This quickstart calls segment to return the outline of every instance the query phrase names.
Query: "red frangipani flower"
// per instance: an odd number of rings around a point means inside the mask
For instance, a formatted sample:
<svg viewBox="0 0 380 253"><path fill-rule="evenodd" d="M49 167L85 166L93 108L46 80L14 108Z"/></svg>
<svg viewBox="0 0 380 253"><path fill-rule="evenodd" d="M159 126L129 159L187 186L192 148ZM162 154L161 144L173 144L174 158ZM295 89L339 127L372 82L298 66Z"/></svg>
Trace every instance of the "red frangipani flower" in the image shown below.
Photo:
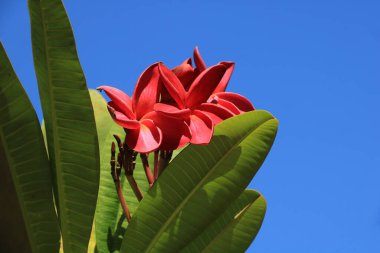
<svg viewBox="0 0 380 253"><path fill-rule="evenodd" d="M195 69L192 65L190 57L172 70L168 69L164 64L160 63L153 64L145 70L138 80L132 98L118 89L108 86L101 86L97 89L105 91L111 100L108 104L108 108L115 122L127 130L127 144L129 148L141 153L147 153L157 150L172 150L182 147L188 143L197 144L208 144L212 136L214 126L220 122L235 115L254 109L251 103L241 95L225 91L234 67L234 62L222 62L207 68L196 47L194 53Z"/></svg>
<svg viewBox="0 0 380 253"><path fill-rule="evenodd" d="M234 67L234 63L230 62L223 62L206 69L206 66L201 57L197 48L194 50L194 58L196 65L195 69L192 67L190 58L172 70L170 70L160 62L159 66L159 70L165 89L162 89L163 96L162 103L156 104L153 108L160 113L174 117L178 117L182 118L188 122L192 135L191 143L196 144L206 144L210 141L213 131L213 126L226 119L244 112L254 110L254 108L248 100L239 94L228 92L224 92L226 88Z"/></svg>
<svg viewBox="0 0 380 253"><path fill-rule="evenodd" d="M218 64L204 71L199 75L196 78L191 85L189 91L186 91L180 80L179 80L175 74L164 65L160 63L159 66L159 73L160 71L162 81L171 97L175 103L171 104L159 103L155 105L154 109L165 115L184 119L188 122L192 135L190 142L194 144L208 144L212 136L214 123L211 115L216 115L216 117L225 118L233 116L233 114L227 110L215 104L211 103L204 104L208 99L226 70L225 66Z"/></svg>
<svg viewBox="0 0 380 253"><path fill-rule="evenodd" d="M208 100L203 102L212 103L230 112L228 113L220 111L216 114L215 114L212 106L203 104L204 112L213 119L214 124L218 124L223 120L234 115L253 110L255 109L250 102L244 97L238 94L230 92L225 92L227 86L233 71L235 63L224 61L217 64L225 66L226 70L220 79L212 83L214 84L217 82L216 86ZM191 86L196 85L195 79L207 68L199 52L198 48L195 48L193 56L196 67L193 68L190 57L178 66L172 69L172 72L178 77L186 91L190 90ZM174 102L165 89L162 90L164 101L167 103L172 103Z"/></svg>
<svg viewBox="0 0 380 253"><path fill-rule="evenodd" d="M108 86L100 86L97 89L105 92L111 100L108 104L108 109L115 122L126 129L127 135L126 141L129 148L141 153L148 153L157 149L166 150L174 150L182 147L190 142L191 134L188 126L183 119L170 117L158 113L153 110L154 104L158 102L160 89L160 79L158 71L158 64L156 63L145 70L138 80L133 94L132 99L125 93L115 88Z"/></svg>
<svg viewBox="0 0 380 253"><path fill-rule="evenodd" d="M126 139L128 147L138 152L145 153L151 152L159 147L162 141L162 131L157 126L152 119L145 117L148 113L152 112L154 104L159 100L159 81L158 64L156 63L147 68L143 73L138 80L133 94L132 99L125 93L115 88L108 86L100 86L97 89L106 93L111 100L108 104L108 109L115 122L127 130L128 138Z"/></svg>
<svg viewBox="0 0 380 253"><path fill-rule="evenodd" d="M192 62L191 58L186 59L185 61L178 66L172 69L173 72L178 78L181 82L185 90L188 91L193 82L198 75L206 69L206 65L203 60L199 52L198 48L195 48L194 51L193 56L196 68L192 67ZM222 78L218 82L217 88L214 92L224 91L229 81L233 71L235 63L231 62L221 62L218 64L226 66L226 70ZM162 97L161 102L165 102L170 103L174 101L172 99L166 90L166 89L162 89Z"/></svg>

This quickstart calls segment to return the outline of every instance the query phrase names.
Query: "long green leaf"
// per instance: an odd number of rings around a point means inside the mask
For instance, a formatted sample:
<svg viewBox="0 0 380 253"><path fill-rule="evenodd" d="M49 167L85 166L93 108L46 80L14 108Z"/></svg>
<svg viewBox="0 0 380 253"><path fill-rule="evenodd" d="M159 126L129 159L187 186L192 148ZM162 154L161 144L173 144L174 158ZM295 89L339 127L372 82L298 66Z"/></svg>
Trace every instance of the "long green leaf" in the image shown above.
<svg viewBox="0 0 380 253"><path fill-rule="evenodd" d="M251 190L245 190L228 208L223 214L219 216L217 220L211 224L193 241L186 246L187 247L180 251L183 253L204 252L225 253L244 253L256 236L260 228L263 221L266 209L266 204L265 200L258 192Z"/></svg>
<svg viewBox="0 0 380 253"><path fill-rule="evenodd" d="M31 103L16 75L1 43L0 44L0 172L0 252L16 252L51 253L58 252L60 236L58 222L53 203L52 187L49 164L42 136L38 119Z"/></svg>
<svg viewBox="0 0 380 253"><path fill-rule="evenodd" d="M84 75L77 55L74 38L69 20L61 0L28 0L30 13L34 62L45 123L49 156L56 182L55 187L55 194L60 220L63 243L64 253L74 253L86 252L91 230L96 204L99 181L99 154L97 133L92 106Z"/></svg>
<svg viewBox="0 0 380 253"><path fill-rule="evenodd" d="M168 167L141 203L126 231L122 246L122 252L177 252L188 244L224 211L232 201L238 197L247 186L263 162L271 147L277 131L278 121L265 111L253 111L228 119L216 127L214 136L210 144L206 146L189 146L180 153Z"/></svg>
<svg viewBox="0 0 380 253"><path fill-rule="evenodd" d="M91 90L90 93L94 109L98 133L100 152L101 166L100 185L95 220L96 239L97 243L96 248L99 253L108 252L119 252L122 240L125 230L128 225L124 218L120 204L116 192L114 183L110 173L110 148L111 144L114 140L113 134L118 134L122 139L125 134L123 129L115 123L109 114L106 101L97 91ZM140 159L136 159L136 167L134 172L134 176L143 193L147 192L149 186ZM123 182L124 195L129 208L132 214L139 204L134 194L127 181L124 182L124 176L122 175L121 179Z"/></svg>

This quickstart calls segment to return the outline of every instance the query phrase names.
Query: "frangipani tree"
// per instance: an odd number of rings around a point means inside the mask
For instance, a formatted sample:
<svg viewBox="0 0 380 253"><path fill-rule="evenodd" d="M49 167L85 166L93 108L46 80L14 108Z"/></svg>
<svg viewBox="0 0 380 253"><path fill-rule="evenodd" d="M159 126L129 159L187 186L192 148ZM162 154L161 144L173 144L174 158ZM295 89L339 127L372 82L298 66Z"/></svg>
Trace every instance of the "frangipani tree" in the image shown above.
<svg viewBox="0 0 380 253"><path fill-rule="evenodd" d="M66 12L61 0L29 0L34 63L45 123L41 126L33 107L14 71L2 45L0 49L0 158L0 252L63 252L67 253L94 252L244 252L258 233L264 217L266 206L264 198L257 192L246 188L263 162L273 143L277 129L277 120L267 112L254 109L251 103L241 95L225 91L234 67L233 62L223 62L207 67L196 48L194 52L195 68L190 58L171 70L161 62L150 65L137 81L135 90L131 97L116 88L104 85L99 87L111 99L108 103L98 91L88 89L76 51L74 38Z"/></svg>

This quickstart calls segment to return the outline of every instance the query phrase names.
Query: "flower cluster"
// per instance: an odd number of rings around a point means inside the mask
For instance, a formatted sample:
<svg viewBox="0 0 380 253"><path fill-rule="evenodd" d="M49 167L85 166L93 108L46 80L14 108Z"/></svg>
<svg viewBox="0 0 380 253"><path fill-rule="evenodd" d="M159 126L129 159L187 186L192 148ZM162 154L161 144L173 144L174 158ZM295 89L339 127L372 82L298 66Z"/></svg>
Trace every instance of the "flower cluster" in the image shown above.
<svg viewBox="0 0 380 253"><path fill-rule="evenodd" d="M158 150L174 150L180 148L189 143L196 144L209 144L215 125L228 118L254 109L251 103L241 95L225 91L234 68L234 62L221 62L208 68L201 57L196 47L193 56L195 64L193 68L191 57L177 67L170 69L161 62L153 64L146 69L139 78L135 87L132 97L113 87L107 86L99 86L98 90L104 91L111 100L108 104L108 109L114 121L125 129L127 134L125 141L129 149L143 154Z"/></svg>

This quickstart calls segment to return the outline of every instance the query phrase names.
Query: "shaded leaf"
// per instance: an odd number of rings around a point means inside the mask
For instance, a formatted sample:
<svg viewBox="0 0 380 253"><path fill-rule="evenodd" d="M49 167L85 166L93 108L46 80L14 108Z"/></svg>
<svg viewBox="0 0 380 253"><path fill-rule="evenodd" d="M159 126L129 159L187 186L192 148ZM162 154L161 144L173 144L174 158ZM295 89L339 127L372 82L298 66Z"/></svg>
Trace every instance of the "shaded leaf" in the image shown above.
<svg viewBox="0 0 380 253"><path fill-rule="evenodd" d="M0 163L0 252L16 252L51 253L58 252L60 236L58 222L53 203L52 186L49 164L38 119L33 107L28 97L15 74L3 47L0 42Z"/></svg>

